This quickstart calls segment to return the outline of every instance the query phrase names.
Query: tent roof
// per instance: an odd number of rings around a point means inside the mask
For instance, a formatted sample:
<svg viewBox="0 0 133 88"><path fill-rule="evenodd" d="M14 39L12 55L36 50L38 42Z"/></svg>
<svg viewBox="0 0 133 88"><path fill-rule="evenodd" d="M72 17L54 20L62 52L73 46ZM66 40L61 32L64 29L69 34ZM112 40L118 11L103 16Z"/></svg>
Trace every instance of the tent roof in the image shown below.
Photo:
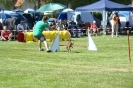
<svg viewBox="0 0 133 88"><path fill-rule="evenodd" d="M128 11L133 10L133 8L129 6L121 4L116 3L108 0L101 0L92 4L80 7L79 7L74 10L79 11Z"/></svg>
<svg viewBox="0 0 133 88"><path fill-rule="evenodd" d="M73 12L75 10L68 8L67 8L63 10L62 13Z"/></svg>
<svg viewBox="0 0 133 88"><path fill-rule="evenodd" d="M131 7L132 7L132 4L127 5Z"/></svg>

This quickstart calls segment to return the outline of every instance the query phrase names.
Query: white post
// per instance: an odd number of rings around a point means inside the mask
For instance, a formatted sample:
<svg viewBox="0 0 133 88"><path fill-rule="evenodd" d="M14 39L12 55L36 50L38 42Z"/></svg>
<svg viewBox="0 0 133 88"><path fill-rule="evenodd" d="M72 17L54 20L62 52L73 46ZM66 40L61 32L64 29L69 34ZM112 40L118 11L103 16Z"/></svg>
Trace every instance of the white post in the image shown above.
<svg viewBox="0 0 133 88"><path fill-rule="evenodd" d="M131 0L132 4L132 8L133 6L133 0Z"/></svg>
<svg viewBox="0 0 133 88"><path fill-rule="evenodd" d="M106 11L103 11L102 15L103 19L103 25L102 23L103 29L103 33L106 34Z"/></svg>

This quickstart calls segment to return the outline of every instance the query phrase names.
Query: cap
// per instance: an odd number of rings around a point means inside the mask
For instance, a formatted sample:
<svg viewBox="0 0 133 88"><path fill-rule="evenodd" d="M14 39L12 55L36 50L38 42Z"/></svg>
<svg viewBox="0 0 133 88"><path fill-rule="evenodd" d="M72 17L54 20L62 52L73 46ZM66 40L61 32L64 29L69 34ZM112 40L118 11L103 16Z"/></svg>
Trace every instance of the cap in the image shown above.
<svg viewBox="0 0 133 88"><path fill-rule="evenodd" d="M93 23L96 23L96 21L93 21Z"/></svg>

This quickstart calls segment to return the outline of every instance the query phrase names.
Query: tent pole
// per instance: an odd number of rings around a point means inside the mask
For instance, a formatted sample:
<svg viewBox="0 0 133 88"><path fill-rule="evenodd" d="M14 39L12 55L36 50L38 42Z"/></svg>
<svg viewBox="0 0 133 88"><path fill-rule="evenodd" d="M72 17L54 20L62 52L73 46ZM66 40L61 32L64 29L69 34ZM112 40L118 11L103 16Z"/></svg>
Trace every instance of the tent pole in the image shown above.
<svg viewBox="0 0 133 88"><path fill-rule="evenodd" d="M132 6L133 8L133 0L131 0Z"/></svg>
<svg viewBox="0 0 133 88"><path fill-rule="evenodd" d="M104 10L102 14L103 20L102 24L103 28L103 34L107 35L106 34L106 11Z"/></svg>

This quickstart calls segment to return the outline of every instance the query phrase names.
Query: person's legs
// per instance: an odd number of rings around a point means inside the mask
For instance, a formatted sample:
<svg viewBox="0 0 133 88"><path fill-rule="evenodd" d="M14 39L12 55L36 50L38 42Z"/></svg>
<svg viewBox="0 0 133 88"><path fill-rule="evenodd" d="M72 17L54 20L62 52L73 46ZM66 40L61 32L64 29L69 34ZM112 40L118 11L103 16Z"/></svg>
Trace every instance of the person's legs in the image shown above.
<svg viewBox="0 0 133 88"><path fill-rule="evenodd" d="M41 36L33 36L38 39L38 44L40 52L41 51L43 51L42 46Z"/></svg>
<svg viewBox="0 0 133 88"><path fill-rule="evenodd" d="M42 48L42 42L44 42L44 46L45 46L47 52L51 52L51 50L49 50L49 47L47 42L44 36L45 35L40 35L42 36L33 36L35 37L39 40L38 41L39 50L41 51L45 50Z"/></svg>
<svg viewBox="0 0 133 88"><path fill-rule="evenodd" d="M115 26L116 33L116 37L118 37L118 29L119 27L117 23Z"/></svg>
<svg viewBox="0 0 133 88"><path fill-rule="evenodd" d="M97 37L99 32L97 28L96 33L96 35Z"/></svg>
<svg viewBox="0 0 133 88"><path fill-rule="evenodd" d="M95 35L96 35L97 37L98 33L97 29L95 29L93 30Z"/></svg>
<svg viewBox="0 0 133 88"><path fill-rule="evenodd" d="M114 32L115 24L112 24L112 38L114 36Z"/></svg>
<svg viewBox="0 0 133 88"><path fill-rule="evenodd" d="M11 34L9 34L8 40L11 40L12 36L12 32Z"/></svg>
<svg viewBox="0 0 133 88"><path fill-rule="evenodd" d="M97 37L97 29L93 29L93 35L96 35Z"/></svg>
<svg viewBox="0 0 133 88"><path fill-rule="evenodd" d="M8 39L8 37L1 37L1 41L7 41Z"/></svg>
<svg viewBox="0 0 133 88"><path fill-rule="evenodd" d="M42 49L42 45L41 40L38 40L38 44L40 52Z"/></svg>
<svg viewBox="0 0 133 88"><path fill-rule="evenodd" d="M44 42L44 46L45 46L47 52L50 52L52 50L49 50L49 46L44 36L45 35L42 35L40 40L42 41L40 42Z"/></svg>
<svg viewBox="0 0 133 88"><path fill-rule="evenodd" d="M45 40L44 42L43 40L46 50L49 50L49 47L47 41Z"/></svg>

